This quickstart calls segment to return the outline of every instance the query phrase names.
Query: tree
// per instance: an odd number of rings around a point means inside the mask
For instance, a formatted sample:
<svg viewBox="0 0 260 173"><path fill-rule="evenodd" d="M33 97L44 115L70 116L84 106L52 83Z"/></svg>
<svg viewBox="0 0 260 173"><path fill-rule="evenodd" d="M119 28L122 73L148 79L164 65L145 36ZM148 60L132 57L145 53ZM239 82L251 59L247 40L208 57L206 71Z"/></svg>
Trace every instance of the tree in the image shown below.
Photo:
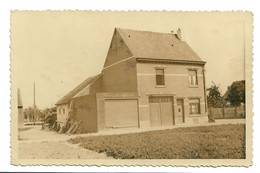
<svg viewBox="0 0 260 173"><path fill-rule="evenodd" d="M55 123L57 119L56 107L52 107L54 108L47 108L44 110L45 116L45 123L48 123L51 128Z"/></svg>
<svg viewBox="0 0 260 173"><path fill-rule="evenodd" d="M30 122L34 121L34 112L32 107L27 107L29 108L25 108L24 111L24 117L26 120Z"/></svg>
<svg viewBox="0 0 260 173"><path fill-rule="evenodd" d="M211 107L221 107L223 103L222 101L221 92L219 90L219 85L217 86L213 81L212 84L210 88L207 88L208 94L207 98L208 104Z"/></svg>
<svg viewBox="0 0 260 173"><path fill-rule="evenodd" d="M233 82L231 86L228 88L228 92L227 96L226 101L229 101L232 106L240 106L241 103L244 103L245 105L245 80L241 80L243 81L237 81Z"/></svg>
<svg viewBox="0 0 260 173"><path fill-rule="evenodd" d="M29 108L25 108L24 111L24 117L27 121L31 122L38 121L44 118L44 115L39 108L36 107L35 110L35 116L34 113L34 108L32 107L27 107Z"/></svg>
<svg viewBox="0 0 260 173"><path fill-rule="evenodd" d="M212 112L211 108L214 107L221 107L223 104L222 100L221 93L219 90L219 85L217 86L213 81L212 84L210 88L207 88L208 93L207 97L207 101L209 108L209 122L213 122L215 121L213 115L212 116Z"/></svg>
<svg viewBox="0 0 260 173"><path fill-rule="evenodd" d="M241 103L244 103L245 106L245 80L241 80L243 81L237 81L233 82L231 86L229 87L228 88L227 94L226 101L229 101L232 106L235 106L235 114L237 118L237 107L240 106Z"/></svg>

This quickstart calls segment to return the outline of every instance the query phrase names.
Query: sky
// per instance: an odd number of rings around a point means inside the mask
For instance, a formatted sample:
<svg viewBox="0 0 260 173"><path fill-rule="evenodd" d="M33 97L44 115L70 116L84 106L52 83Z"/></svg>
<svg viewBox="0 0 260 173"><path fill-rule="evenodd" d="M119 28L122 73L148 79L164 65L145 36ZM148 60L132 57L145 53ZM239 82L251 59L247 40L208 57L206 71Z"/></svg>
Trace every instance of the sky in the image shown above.
<svg viewBox="0 0 260 173"><path fill-rule="evenodd" d="M206 12L202 13L168 12L113 12L63 11L45 11L41 12L33 11L13 11L11 17L11 69L12 97L16 99L17 88L20 88L23 104L25 108L33 105L33 85L35 81L36 93L36 105L41 109L52 106L61 98L71 90L87 78L100 73L102 69L115 27L138 30L168 33L173 29L176 33L178 28L181 28L182 34L182 40L188 43L191 48L200 56L202 60L207 62L205 67L206 71L206 87L210 87L212 81L218 85L219 83L222 94L226 92L227 88L233 81L245 79L245 57L251 54L247 52L249 33L248 14L236 12L222 13L214 13Z"/></svg>

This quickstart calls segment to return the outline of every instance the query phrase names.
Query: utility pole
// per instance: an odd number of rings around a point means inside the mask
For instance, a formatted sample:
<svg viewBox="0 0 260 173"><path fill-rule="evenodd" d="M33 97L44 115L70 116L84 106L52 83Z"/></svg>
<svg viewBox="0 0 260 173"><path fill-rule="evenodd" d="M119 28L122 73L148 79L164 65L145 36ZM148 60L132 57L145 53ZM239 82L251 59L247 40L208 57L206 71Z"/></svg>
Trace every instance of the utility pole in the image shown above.
<svg viewBox="0 0 260 173"><path fill-rule="evenodd" d="M245 59L246 61L246 41L245 36L246 38L245 33L246 35L245 31L246 33L245 26L245 20L243 23L243 28L244 36L243 40L244 38L243 42L244 46L243 44L244 48L243 52L244 54L243 53L244 57L244 63L245 61L246 63ZM244 106L243 104L244 110L244 115L246 115L246 100ZM247 70L246 65L248 64L245 63L244 65L244 72L245 74L243 75L246 75L246 68Z"/></svg>
<svg viewBox="0 0 260 173"><path fill-rule="evenodd" d="M34 83L33 95L34 99L33 97L34 101L34 106L33 104L34 112L34 122L35 124L36 115L36 111L35 98L35 81Z"/></svg>
<svg viewBox="0 0 260 173"><path fill-rule="evenodd" d="M21 95L20 89L18 88L17 94L18 102L17 106L18 110L18 128L24 127L23 126L24 120L23 107Z"/></svg>

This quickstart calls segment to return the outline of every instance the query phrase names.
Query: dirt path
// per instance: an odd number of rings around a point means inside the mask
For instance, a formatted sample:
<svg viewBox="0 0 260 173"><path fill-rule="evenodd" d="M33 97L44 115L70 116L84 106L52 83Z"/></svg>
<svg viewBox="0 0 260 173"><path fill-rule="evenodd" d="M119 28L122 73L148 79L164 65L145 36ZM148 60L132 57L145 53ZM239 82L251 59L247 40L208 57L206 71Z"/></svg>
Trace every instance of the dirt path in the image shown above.
<svg viewBox="0 0 260 173"><path fill-rule="evenodd" d="M28 126L30 127L26 127L21 130L20 133L19 137L21 141L65 141L71 138L73 137L68 135L62 134L58 134L57 132L44 130L41 129L41 126Z"/></svg>
<svg viewBox="0 0 260 173"><path fill-rule="evenodd" d="M41 126L33 126L31 127L27 127L20 131L20 140L18 141L19 149L19 159L112 159L106 156L106 154L102 153L98 153L78 146L78 145L69 143L66 141L74 136L63 135L65 134L59 134L55 132L41 130Z"/></svg>
<svg viewBox="0 0 260 173"><path fill-rule="evenodd" d="M60 141L61 142L55 141L43 141L41 142L20 142L19 145L19 159L110 159L103 153L99 153L86 149L82 148L77 145L66 143L68 142Z"/></svg>

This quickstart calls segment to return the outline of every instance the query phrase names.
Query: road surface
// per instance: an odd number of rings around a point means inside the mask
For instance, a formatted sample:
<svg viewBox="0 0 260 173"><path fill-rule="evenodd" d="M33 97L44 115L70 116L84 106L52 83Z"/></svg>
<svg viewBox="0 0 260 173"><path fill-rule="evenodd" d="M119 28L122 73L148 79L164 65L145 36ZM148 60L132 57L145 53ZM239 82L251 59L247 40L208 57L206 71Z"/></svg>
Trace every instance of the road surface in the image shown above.
<svg viewBox="0 0 260 173"><path fill-rule="evenodd" d="M41 130L41 126L30 126L32 127L27 127L20 131L20 138L18 142L19 151L18 155L19 159L112 159L106 156L107 155L103 153L99 153L86 149L82 148L75 144L71 144L66 141L72 137L72 136L67 135L49 131Z"/></svg>

